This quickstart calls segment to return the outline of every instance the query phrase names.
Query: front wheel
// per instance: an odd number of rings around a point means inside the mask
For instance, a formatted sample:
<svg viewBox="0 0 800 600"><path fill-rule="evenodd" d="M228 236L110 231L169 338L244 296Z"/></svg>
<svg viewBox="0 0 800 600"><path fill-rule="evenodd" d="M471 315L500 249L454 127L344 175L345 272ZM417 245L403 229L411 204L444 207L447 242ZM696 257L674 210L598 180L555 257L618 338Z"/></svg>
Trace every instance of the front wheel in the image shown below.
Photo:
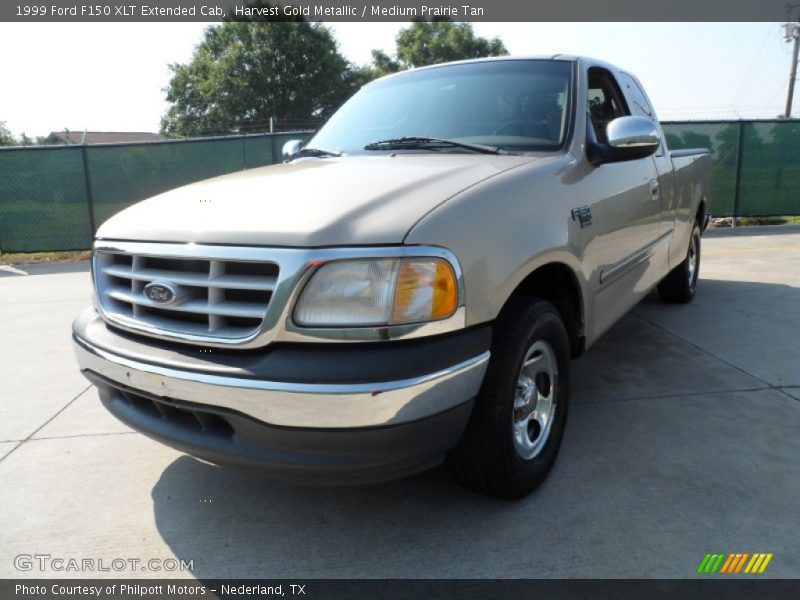
<svg viewBox="0 0 800 600"><path fill-rule="evenodd" d="M531 493L545 480L555 461L563 435L568 410L570 351L568 335L559 312L552 304L544 300L519 297L512 300L498 320L492 344L492 354L485 378L465 433L448 458L449 467L458 481L470 489L502 498L521 498Z"/></svg>
<svg viewBox="0 0 800 600"><path fill-rule="evenodd" d="M686 256L684 260L667 275L658 285L658 293L662 301L670 303L688 303L694 298L700 268L701 232L700 225L695 221Z"/></svg>

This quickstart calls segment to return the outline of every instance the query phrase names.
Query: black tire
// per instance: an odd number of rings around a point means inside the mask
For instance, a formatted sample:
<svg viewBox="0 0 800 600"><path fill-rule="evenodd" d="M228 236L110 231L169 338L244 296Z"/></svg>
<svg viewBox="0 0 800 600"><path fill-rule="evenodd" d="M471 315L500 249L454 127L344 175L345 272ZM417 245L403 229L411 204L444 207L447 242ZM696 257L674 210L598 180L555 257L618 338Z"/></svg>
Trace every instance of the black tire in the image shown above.
<svg viewBox="0 0 800 600"><path fill-rule="evenodd" d="M553 466L560 446L568 413L570 350L568 334L558 311L550 302L536 298L520 297L511 299L498 319L493 337L490 363L465 433L448 458L448 466L458 482L470 489L500 498L515 499L525 497L542 484ZM528 459L521 457L512 420L524 414L515 405L522 364L529 352L538 346L546 348L549 362L557 364L557 373L551 383L550 397L555 400L549 432L540 442L542 446L536 455Z"/></svg>
<svg viewBox="0 0 800 600"><path fill-rule="evenodd" d="M701 226L695 221L685 259L666 276L658 285L658 293L661 300L668 303L687 303L691 301L695 294L699 273L701 253ZM694 261L694 269L691 268Z"/></svg>

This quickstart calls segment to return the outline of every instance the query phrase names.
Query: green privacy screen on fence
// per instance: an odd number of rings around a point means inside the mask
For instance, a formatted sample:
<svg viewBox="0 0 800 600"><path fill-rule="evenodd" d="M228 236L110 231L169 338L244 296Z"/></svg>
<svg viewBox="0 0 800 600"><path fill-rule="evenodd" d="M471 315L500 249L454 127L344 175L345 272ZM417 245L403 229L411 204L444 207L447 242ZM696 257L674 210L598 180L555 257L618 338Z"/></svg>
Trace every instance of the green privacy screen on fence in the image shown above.
<svg viewBox="0 0 800 600"><path fill-rule="evenodd" d="M283 143L308 134L291 133L238 136L150 143L77 146L10 148L0 150L0 250L4 252L23 252L89 249L93 236L92 228L133 203L169 189L195 181L238 170L272 164L278 161Z"/></svg>
<svg viewBox="0 0 800 600"><path fill-rule="evenodd" d="M663 125L670 149L705 147L711 149L713 164L711 199L711 213L716 216L745 216L800 215L800 121L746 121L667 123Z"/></svg>
<svg viewBox="0 0 800 600"><path fill-rule="evenodd" d="M308 134L295 132L133 144L13 148L0 150L0 252L23 252L86 249L91 246L93 228L123 208L160 192L194 181L242 169L272 164L279 161L282 143ZM714 169L710 212L716 216L800 215L800 121L730 121L726 122L672 122L663 124L670 148L706 147L711 149Z"/></svg>
<svg viewBox="0 0 800 600"><path fill-rule="evenodd" d="M81 147L77 147L15 150L0 151L0 250L7 251L86 249L92 234L90 223Z"/></svg>
<svg viewBox="0 0 800 600"><path fill-rule="evenodd" d="M223 138L175 143L99 146L88 146L87 152L95 216L98 225L116 213L135 202L169 189L195 181L243 169L271 164L275 162L269 137L232 139Z"/></svg>

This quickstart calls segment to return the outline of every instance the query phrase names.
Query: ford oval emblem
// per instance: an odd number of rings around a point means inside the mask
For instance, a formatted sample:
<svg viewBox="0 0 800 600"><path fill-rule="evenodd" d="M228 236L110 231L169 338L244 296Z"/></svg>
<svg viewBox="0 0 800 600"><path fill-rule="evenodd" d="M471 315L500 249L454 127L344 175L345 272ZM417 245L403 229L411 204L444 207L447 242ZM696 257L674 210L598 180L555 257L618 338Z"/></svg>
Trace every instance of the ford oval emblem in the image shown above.
<svg viewBox="0 0 800 600"><path fill-rule="evenodd" d="M168 304L174 302L177 297L177 290L170 284L162 282L152 282L144 287L143 292L146 297L153 302L161 304Z"/></svg>

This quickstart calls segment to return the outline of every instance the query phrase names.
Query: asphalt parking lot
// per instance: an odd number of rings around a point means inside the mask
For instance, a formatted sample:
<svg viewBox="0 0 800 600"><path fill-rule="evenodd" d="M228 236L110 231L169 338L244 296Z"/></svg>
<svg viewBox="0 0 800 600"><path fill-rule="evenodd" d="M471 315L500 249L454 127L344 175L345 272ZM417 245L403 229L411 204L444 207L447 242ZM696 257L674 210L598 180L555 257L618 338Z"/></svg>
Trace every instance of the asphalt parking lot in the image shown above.
<svg viewBox="0 0 800 600"><path fill-rule="evenodd" d="M689 306L667 306L651 296L611 330L591 351L574 364L573 403L559 462L544 486L529 499L514 503L485 498L459 488L441 468L404 480L365 488L302 488L272 481L255 472L223 469L197 461L134 433L108 415L75 364L70 343L70 322L89 301L90 281L86 262L0 271L0 507L0 577L146 576L304 578L308 577L499 578L536 577L691 577L706 552L774 552L766 577L800 577L800 226L711 231L705 238L698 295ZM67 558L163 560L173 558L194 562L192 572L68 572L15 569L15 555L38 553Z"/></svg>

